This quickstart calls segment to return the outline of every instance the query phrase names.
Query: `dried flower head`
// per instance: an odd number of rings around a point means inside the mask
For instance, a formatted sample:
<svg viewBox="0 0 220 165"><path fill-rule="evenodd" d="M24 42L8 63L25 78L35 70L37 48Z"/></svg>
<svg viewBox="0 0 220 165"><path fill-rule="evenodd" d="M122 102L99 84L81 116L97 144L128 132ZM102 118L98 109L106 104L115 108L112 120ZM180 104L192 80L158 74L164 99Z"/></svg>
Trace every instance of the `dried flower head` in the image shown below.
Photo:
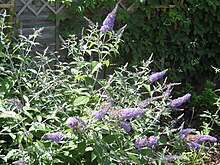
<svg viewBox="0 0 220 165"><path fill-rule="evenodd" d="M167 68L166 70L159 72L154 73L149 76L149 81L152 83L160 79L165 75L168 70Z"/></svg>
<svg viewBox="0 0 220 165"><path fill-rule="evenodd" d="M176 99L175 99L169 103L169 106L173 108L177 108L178 107L189 100L191 96L191 95L192 94L188 93L183 96Z"/></svg>
<svg viewBox="0 0 220 165"><path fill-rule="evenodd" d="M138 108L124 108L126 109L121 109L119 112L119 117L122 119L129 119L134 118L138 116L143 114L146 110Z"/></svg>
<svg viewBox="0 0 220 165"><path fill-rule="evenodd" d="M27 165L27 163L23 160L18 160L11 163L14 165Z"/></svg>
<svg viewBox="0 0 220 165"><path fill-rule="evenodd" d="M126 122L121 122L119 126L125 130L126 132L130 132L131 131L131 127L130 123Z"/></svg>
<svg viewBox="0 0 220 165"><path fill-rule="evenodd" d="M55 132L57 133L47 133L43 135L42 139L47 140L51 140L57 142L59 142L63 137L61 133L59 132Z"/></svg>
<svg viewBox="0 0 220 165"><path fill-rule="evenodd" d="M173 162L177 160L189 160L189 158L184 156L172 155L164 155L164 159L170 162Z"/></svg>

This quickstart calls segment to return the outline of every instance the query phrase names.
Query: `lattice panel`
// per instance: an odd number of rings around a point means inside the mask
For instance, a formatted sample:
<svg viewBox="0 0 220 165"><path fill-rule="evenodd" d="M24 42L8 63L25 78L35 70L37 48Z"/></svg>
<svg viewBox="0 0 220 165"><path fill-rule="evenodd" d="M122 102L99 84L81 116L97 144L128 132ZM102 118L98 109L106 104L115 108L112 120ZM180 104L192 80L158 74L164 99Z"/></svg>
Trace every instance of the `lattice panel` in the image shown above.
<svg viewBox="0 0 220 165"><path fill-rule="evenodd" d="M8 15L9 15L11 10L13 10L14 6L14 0L0 0L0 14L6 13L5 12L5 10Z"/></svg>
<svg viewBox="0 0 220 165"><path fill-rule="evenodd" d="M57 14L61 12L61 11L64 7L66 5L62 4L60 5L61 4L56 4L56 5L53 3L49 2L46 0L17 0L22 4L22 8L18 11L17 16L18 17L24 12L28 9L29 10L36 16L40 15L42 11L44 11L46 8L50 10L53 14Z"/></svg>

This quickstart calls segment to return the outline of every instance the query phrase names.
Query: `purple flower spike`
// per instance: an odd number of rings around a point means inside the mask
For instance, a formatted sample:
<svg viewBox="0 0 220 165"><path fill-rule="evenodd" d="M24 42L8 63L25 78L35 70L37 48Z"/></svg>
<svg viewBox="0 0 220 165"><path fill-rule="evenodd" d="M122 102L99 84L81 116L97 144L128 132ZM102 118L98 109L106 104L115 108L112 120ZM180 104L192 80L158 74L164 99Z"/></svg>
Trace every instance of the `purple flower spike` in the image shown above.
<svg viewBox="0 0 220 165"><path fill-rule="evenodd" d="M57 142L59 142L63 137L61 133L59 132L55 133L47 133L43 135L42 139L47 140L51 140Z"/></svg>
<svg viewBox="0 0 220 165"><path fill-rule="evenodd" d="M165 70L160 72L158 72L154 73L149 76L149 81L152 83L162 78L166 73L168 69Z"/></svg>
<svg viewBox="0 0 220 165"><path fill-rule="evenodd" d="M79 130L83 130L85 128L86 124L82 119L74 117L69 117L66 122L66 123L69 128L73 128Z"/></svg>
<svg viewBox="0 0 220 165"><path fill-rule="evenodd" d="M148 146L152 148L155 148L158 142L158 139L154 136L150 136L148 139Z"/></svg>
<svg viewBox="0 0 220 165"><path fill-rule="evenodd" d="M122 122L122 124L121 122L119 126L125 130L126 132L130 132L131 131L131 127L130 123L126 122Z"/></svg>
<svg viewBox="0 0 220 165"><path fill-rule="evenodd" d="M138 116L143 114L145 111L144 109L136 108L128 108L124 109L121 109L119 113L119 117L123 119L127 119L134 118Z"/></svg>
<svg viewBox="0 0 220 165"><path fill-rule="evenodd" d="M105 115L107 112L105 109L100 109L102 110L95 111L93 114L93 115L97 120L101 120Z"/></svg>
<svg viewBox="0 0 220 165"><path fill-rule="evenodd" d="M178 107L189 100L191 96L191 95L192 94L188 93L183 96L173 100L173 101L170 102L169 106L173 108L177 108Z"/></svg>
<svg viewBox="0 0 220 165"><path fill-rule="evenodd" d="M135 146L138 148L141 148L146 146L147 144L147 137L143 138L141 138L136 140L135 142Z"/></svg>
<svg viewBox="0 0 220 165"><path fill-rule="evenodd" d="M79 122L79 120L77 118L73 117L69 117L66 122L67 126L70 128L72 128L78 126Z"/></svg>
<svg viewBox="0 0 220 165"><path fill-rule="evenodd" d="M216 142L217 140L218 139L214 137L209 135L194 135L195 140L193 141L197 143L200 142L207 142L205 141Z"/></svg>
<svg viewBox="0 0 220 165"><path fill-rule="evenodd" d="M183 139L188 135L196 129L190 128L186 128L188 129L181 129L179 132L179 138L182 140Z"/></svg>
<svg viewBox="0 0 220 165"><path fill-rule="evenodd" d="M208 147L201 145L195 142L190 142L189 145L191 149L194 149L198 151L200 148L209 149Z"/></svg>
<svg viewBox="0 0 220 165"><path fill-rule="evenodd" d="M114 25L115 19L116 14L119 2L118 2L115 7L112 11L112 12L109 13L103 22L103 24L100 30L101 30L101 32L105 33L106 32L113 29Z"/></svg>

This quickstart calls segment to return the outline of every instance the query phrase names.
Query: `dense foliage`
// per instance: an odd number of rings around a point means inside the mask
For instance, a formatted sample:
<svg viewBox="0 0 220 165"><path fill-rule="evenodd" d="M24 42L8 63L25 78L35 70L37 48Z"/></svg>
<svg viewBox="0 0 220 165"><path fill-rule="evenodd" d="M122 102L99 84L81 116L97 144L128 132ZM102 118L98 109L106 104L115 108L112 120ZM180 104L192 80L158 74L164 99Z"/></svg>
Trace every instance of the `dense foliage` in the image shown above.
<svg viewBox="0 0 220 165"><path fill-rule="evenodd" d="M203 151L209 148L210 144L206 141L217 142L216 138L191 128L185 128L184 124L176 124L183 115L181 106L191 98L190 92L178 98L172 96L172 89L179 83L169 83L166 77L168 69L155 73L151 70L152 56L147 60L145 60L138 66L133 65L131 70L127 70L128 64L120 67L105 79L98 78L103 69L111 65L109 60L111 56L119 54L118 48L125 26L116 32L111 29L114 21L114 13L110 13L109 20L105 20L103 25L107 31L103 33L100 27L90 22L90 28L86 29L80 39L71 34L61 48L67 50L68 56L72 59L71 62L60 62L56 53L53 58L48 57L48 48L42 53L37 52L34 57L30 55L33 47L39 45L34 40L39 36L42 29L35 31L33 35L26 37L20 34L17 39L5 33L9 27L5 24L5 14L1 16L0 47L1 68L0 81L1 90L0 107L0 123L1 127L0 138L1 147L0 152L1 164L97 164L143 164L176 162L180 164L185 163L193 164L202 163L207 153ZM171 112L176 112L180 115L177 119L171 116ZM55 69L50 68L52 62L57 64Z"/></svg>
<svg viewBox="0 0 220 165"><path fill-rule="evenodd" d="M127 24L123 37L124 42L120 44L120 55L116 59L118 65L128 62L139 66L141 60L149 59L149 54L153 53L155 63L154 70L162 70L166 68L170 69L170 74L169 79L176 82L183 82L180 88L183 93L190 91L193 95L192 100L193 104L188 107L190 113L186 115L186 119L191 117L193 107L197 111L195 112L192 121L198 119L200 114L207 110L215 113L217 107L211 103L216 102L216 93L214 90L219 87L220 77L216 74L212 67L220 67L219 48L219 42L218 38L220 34L218 22L220 18L220 2L215 0L189 0L181 1L175 0L171 1L145 0L130 0L126 1L122 1L123 6L119 6L119 10L117 16L116 27L120 27ZM81 26L87 25L85 20L84 22L83 16L91 18L100 24L109 11L115 6L115 0L79 0L69 3L68 14L65 20L61 21L61 32L64 37L72 33L80 34ZM204 102L202 107L200 100L210 100ZM168 5L177 5L172 8L168 8ZM157 7L162 4L161 8Z"/></svg>

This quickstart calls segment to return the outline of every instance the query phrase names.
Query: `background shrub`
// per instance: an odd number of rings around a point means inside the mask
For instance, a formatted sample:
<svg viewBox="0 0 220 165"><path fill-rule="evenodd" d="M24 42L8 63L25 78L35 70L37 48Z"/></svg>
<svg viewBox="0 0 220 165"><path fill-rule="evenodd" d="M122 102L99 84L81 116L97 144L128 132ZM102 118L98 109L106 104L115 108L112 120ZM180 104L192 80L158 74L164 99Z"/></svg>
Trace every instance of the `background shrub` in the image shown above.
<svg viewBox="0 0 220 165"><path fill-rule="evenodd" d="M130 64L139 65L141 61L149 58L149 54L153 53L155 64L154 71L163 70L166 68L170 68L170 74L169 79L175 82L182 82L178 89L184 93L189 92L193 93L193 104L195 111L200 111L201 104L195 100L202 97L206 100L213 98L210 102L203 102L204 107L202 109L212 110L213 108L211 102L216 102L214 98L207 95L208 82L214 86L209 88L215 90L218 86L220 78L215 73L211 66L219 67L220 62L218 57L219 51L219 43L217 37L219 35L218 24L219 16L220 6L219 2L206 0L199 1L189 0L185 0L183 4L179 3L179 1L173 1L171 2L177 6L175 8L163 9L156 9L155 7L161 4L165 6L170 5L165 1L155 1L151 0L147 1L140 0L134 1L130 0L123 3L126 9L120 7L117 14L116 27L117 29L125 24L127 24L123 37L124 42L120 44L120 55L114 60L117 61L117 65L124 64L127 62ZM73 2L68 9L69 13L65 20L61 22L61 31L64 37L71 33L80 34L80 30L75 30L86 24L82 16L85 16L100 24L107 14L115 6L115 1L101 1L87 0L85 1L81 1ZM199 113L195 112L193 120L199 117ZM133 10L127 11L131 4L134 4ZM194 113L189 109L190 113L185 117L188 118ZM71 24L71 26L66 26L75 21L80 24Z"/></svg>

